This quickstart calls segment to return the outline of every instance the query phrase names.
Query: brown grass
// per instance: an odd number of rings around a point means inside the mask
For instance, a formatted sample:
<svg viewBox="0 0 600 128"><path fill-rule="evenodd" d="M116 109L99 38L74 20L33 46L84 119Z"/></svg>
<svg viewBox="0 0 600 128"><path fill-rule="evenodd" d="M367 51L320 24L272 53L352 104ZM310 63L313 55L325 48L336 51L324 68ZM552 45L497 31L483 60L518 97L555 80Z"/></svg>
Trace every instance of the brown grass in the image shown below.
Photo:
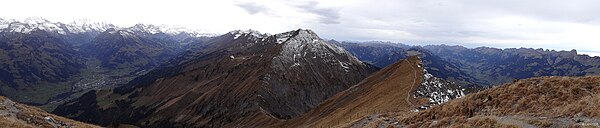
<svg viewBox="0 0 600 128"><path fill-rule="evenodd" d="M418 105L417 100L409 95L419 85L422 80L422 69L416 66L421 61L416 57L413 57L403 60L387 67L373 74L353 87L337 94L325 101L321 104L307 113L298 118L294 118L275 126L276 127L348 127L360 120L364 119L368 116L388 112L398 112L403 113L408 112Z"/></svg>
<svg viewBox="0 0 600 128"><path fill-rule="evenodd" d="M434 128L471 128L475 127L480 128L515 128L518 126L498 122L496 118L491 116L478 116L470 118L462 117L449 117L443 118L434 122L425 122L418 124L411 124L406 127L413 128L427 127Z"/></svg>
<svg viewBox="0 0 600 128"><path fill-rule="evenodd" d="M29 124L28 123L21 120L16 119L14 118L4 117L0 117L0 128L36 128L33 125Z"/></svg>
<svg viewBox="0 0 600 128"><path fill-rule="evenodd" d="M97 128L97 126L76 121L62 117L51 114L39 108L29 106L22 104L16 103L15 106L21 112L15 113L17 117L9 117L11 116L4 117L0 117L0 127L20 128L39 127L54 127L48 123L44 119L44 117L52 117L54 120L68 124L78 128ZM0 101L9 100L5 97L0 96Z"/></svg>
<svg viewBox="0 0 600 128"><path fill-rule="evenodd" d="M467 117L474 117L480 115L495 115L499 116L506 115L525 115L555 117L565 117L582 116L596 118L600 117L600 110L595 107L600 105L600 77L541 77L517 81L517 82L489 89L460 98L419 113L414 116L404 117L401 121L407 124L424 124L436 120L443 120L444 118ZM544 126L548 125L543 122L537 122Z"/></svg>
<svg viewBox="0 0 600 128"><path fill-rule="evenodd" d="M539 120L533 119L531 120L527 120L527 123L540 127L549 127L553 125L553 122L548 120Z"/></svg>

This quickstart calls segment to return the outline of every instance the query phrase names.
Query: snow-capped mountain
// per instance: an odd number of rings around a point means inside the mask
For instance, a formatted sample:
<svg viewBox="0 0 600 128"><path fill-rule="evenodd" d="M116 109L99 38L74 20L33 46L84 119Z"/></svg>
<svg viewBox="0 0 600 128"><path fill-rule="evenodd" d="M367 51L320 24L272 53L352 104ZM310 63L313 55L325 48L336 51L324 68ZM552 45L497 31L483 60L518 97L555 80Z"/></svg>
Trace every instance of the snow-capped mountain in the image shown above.
<svg viewBox="0 0 600 128"><path fill-rule="evenodd" d="M180 26L162 25L142 24L137 24L133 26L128 28L126 28L136 32L141 32L151 34L157 34L162 33L173 36L174 35L184 34L187 35L194 37L209 37L216 36L219 34L211 33L210 33L204 30L196 29L191 29L184 27Z"/></svg>
<svg viewBox="0 0 600 128"><path fill-rule="evenodd" d="M77 34L81 33L92 32L96 33L103 32L111 28L116 29L128 29L137 32L142 32L152 34L164 33L172 36L174 35L183 34L188 35L192 37L203 37L216 36L217 34L207 32L207 31L196 29L190 29L180 26L161 25L141 24L137 24L133 26L129 27L123 27L104 22L95 22L91 20L87 19L74 20L74 21L67 23L57 22L53 22L43 18L35 17L29 17L31 18L19 19L6 19L0 18L0 32L13 32L24 33L28 34L36 30L41 30L49 32L54 32L62 35L71 34Z"/></svg>
<svg viewBox="0 0 600 128"><path fill-rule="evenodd" d="M75 20L67 23L55 22L42 18L35 17L23 19L6 19L0 18L0 63L0 88L0 94L21 102L26 102L34 104L44 104L63 99L72 93L84 92L90 89L117 86L123 84L129 80L141 75L174 57L183 51L190 50L189 46L193 46L211 38L212 34L206 34L202 31L187 29L180 27L145 25L140 24L132 27L122 27L103 22L96 22L89 20ZM48 91L48 88L64 88ZM27 94L42 94L33 96ZM27 87L32 89L18 89Z"/></svg>
<svg viewBox="0 0 600 128"><path fill-rule="evenodd" d="M101 32L105 31L111 28L120 28L117 26L104 22L95 22L88 19L83 19L79 20L76 20L71 22L67 24L67 30L72 33L83 33L92 31Z"/></svg>
<svg viewBox="0 0 600 128"><path fill-rule="evenodd" d="M0 31L5 32L12 32L23 33L28 34L32 32L32 31L41 30L48 32L54 32L62 35L69 34L75 34L89 32L102 32L110 28L120 28L114 25L102 22L93 22L89 20L77 20L70 23L52 22L43 18L32 17L30 18L26 18L22 20L10 19L0 19Z"/></svg>

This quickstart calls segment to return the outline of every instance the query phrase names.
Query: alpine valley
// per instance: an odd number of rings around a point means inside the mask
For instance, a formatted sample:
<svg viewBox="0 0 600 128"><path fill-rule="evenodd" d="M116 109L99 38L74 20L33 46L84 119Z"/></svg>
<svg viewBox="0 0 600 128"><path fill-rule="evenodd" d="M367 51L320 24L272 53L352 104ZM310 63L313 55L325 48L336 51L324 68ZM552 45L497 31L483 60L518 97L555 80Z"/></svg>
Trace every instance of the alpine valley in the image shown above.
<svg viewBox="0 0 600 128"><path fill-rule="evenodd" d="M69 23L54 22L39 18L29 18L24 20L0 19L0 112L0 126L15 127L289 127L563 127L596 126L600 123L600 110L594 108L600 101L600 58L579 54L576 50L566 51L526 48L512 48L502 49L487 47L468 48L461 46L438 45L414 46L397 43L375 41L367 42L353 42L322 39L315 31L308 29L299 29L273 34L263 33L253 30L234 30L224 34L216 34L174 26L143 24L125 27L85 20L80 20Z"/></svg>

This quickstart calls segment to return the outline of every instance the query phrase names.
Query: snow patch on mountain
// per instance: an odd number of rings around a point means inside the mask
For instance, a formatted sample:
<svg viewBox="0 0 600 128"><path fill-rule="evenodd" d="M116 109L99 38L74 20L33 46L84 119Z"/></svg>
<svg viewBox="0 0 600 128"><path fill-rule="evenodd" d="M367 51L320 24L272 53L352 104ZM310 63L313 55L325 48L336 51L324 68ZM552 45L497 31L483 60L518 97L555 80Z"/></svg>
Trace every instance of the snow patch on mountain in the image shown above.
<svg viewBox="0 0 600 128"><path fill-rule="evenodd" d="M75 20L67 24L66 25L66 29L71 33L84 33L93 31L98 32L103 32L111 28L120 28L116 26L105 22L94 22L88 19L81 19L79 20Z"/></svg>
<svg viewBox="0 0 600 128"><path fill-rule="evenodd" d="M233 38L236 40L240 38L241 37L247 37L247 38L252 40L253 42L264 41L266 40L269 35L270 37L270 35L265 33L265 34L258 32L259 31L248 29L250 30L237 30L229 32L228 34L230 34L234 36Z"/></svg>
<svg viewBox="0 0 600 128"><path fill-rule="evenodd" d="M430 108L432 106L441 104L447 102L452 99L463 97L465 96L465 89L461 87L453 82L451 82L438 78L427 72L427 70L423 69L424 74L423 81L417 89L415 93L415 97L424 97L430 99L428 104L420 107L416 110L422 110Z"/></svg>

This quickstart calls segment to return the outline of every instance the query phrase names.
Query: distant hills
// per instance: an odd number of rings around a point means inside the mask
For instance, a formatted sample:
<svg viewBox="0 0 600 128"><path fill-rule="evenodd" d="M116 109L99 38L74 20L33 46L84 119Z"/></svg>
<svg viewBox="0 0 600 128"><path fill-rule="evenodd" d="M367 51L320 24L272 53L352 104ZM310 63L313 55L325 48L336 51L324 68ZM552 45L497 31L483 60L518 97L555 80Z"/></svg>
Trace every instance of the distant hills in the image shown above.
<svg viewBox="0 0 600 128"><path fill-rule="evenodd" d="M386 66L398 60L406 58L415 52L422 53L426 55L423 60L432 74L451 81L457 82L461 85L466 86L490 86L510 82L514 80L543 76L573 76L600 75L600 57L592 57L585 55L579 55L576 50L570 51L558 51L527 48L517 48L501 49L484 47L474 48L473 49L460 46L436 45L406 47L408 46L387 43L375 42L354 43L348 42L338 43L339 46L343 47L363 61L374 64L375 66L382 67Z"/></svg>

